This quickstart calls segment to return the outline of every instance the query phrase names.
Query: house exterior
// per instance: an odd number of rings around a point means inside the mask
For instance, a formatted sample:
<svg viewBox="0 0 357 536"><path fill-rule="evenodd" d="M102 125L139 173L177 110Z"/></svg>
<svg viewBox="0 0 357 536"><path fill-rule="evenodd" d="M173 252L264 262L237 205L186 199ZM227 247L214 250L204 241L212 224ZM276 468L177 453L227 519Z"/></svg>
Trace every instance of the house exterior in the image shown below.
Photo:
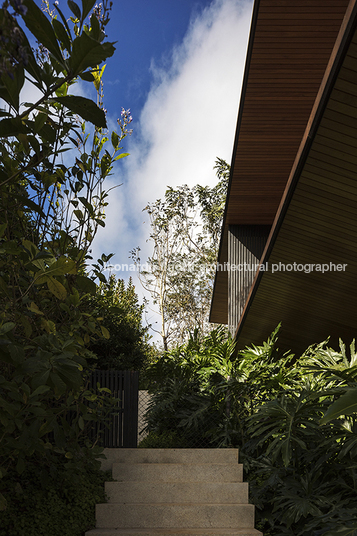
<svg viewBox="0 0 357 536"><path fill-rule="evenodd" d="M281 321L282 327L278 342L281 349L299 352L329 336L331 345L337 347L339 337L348 345L357 333L357 0L255 0L231 169L230 181L222 230L210 317L210 322L225 323L237 340L238 349L252 343L258 344L265 340Z"/></svg>

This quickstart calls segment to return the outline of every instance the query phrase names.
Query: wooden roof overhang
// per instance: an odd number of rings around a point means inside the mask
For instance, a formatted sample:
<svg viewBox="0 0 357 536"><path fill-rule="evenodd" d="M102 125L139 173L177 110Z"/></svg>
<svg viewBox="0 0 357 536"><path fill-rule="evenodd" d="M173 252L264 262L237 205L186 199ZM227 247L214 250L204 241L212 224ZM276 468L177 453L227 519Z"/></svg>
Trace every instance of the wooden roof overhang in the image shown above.
<svg viewBox="0 0 357 536"><path fill-rule="evenodd" d="M261 261L269 264L269 272L258 272L250 292L236 335L239 349L250 343L258 343L267 338L278 323L282 321L282 329L279 338L279 347L285 350L291 349L296 352L301 352L311 344L321 342L331 335L330 344L336 348L340 337L348 345L357 334L357 0L351 0L303 137ZM304 271L272 271L272 264L281 265L325 265L330 268L323 273L314 268L309 274ZM344 269L335 269L330 265L345 265Z"/></svg>
<svg viewBox="0 0 357 536"><path fill-rule="evenodd" d="M233 224L255 225L263 224L272 225L321 82L349 2L348 0L255 0L250 35L231 169L231 174L219 251L218 262L222 264L228 261L227 244L228 225ZM220 270L216 275L211 308L210 322L228 323L228 273Z"/></svg>

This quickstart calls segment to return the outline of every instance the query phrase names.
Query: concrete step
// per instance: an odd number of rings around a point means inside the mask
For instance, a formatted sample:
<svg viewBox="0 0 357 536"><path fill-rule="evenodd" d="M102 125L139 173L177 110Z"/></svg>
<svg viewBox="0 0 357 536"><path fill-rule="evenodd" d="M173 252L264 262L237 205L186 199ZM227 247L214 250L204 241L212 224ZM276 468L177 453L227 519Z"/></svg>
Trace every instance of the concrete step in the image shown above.
<svg viewBox="0 0 357 536"><path fill-rule="evenodd" d="M243 478L243 466L240 464L189 464L162 463L158 464L152 463L144 464L122 464L114 463L112 473L114 479L120 482L127 481L178 482L242 482Z"/></svg>
<svg viewBox="0 0 357 536"><path fill-rule="evenodd" d="M105 490L110 503L163 503L168 502L172 503L176 502L181 503L238 503L243 504L248 503L248 483L244 482L159 482L135 482L107 482L105 485Z"/></svg>
<svg viewBox="0 0 357 536"><path fill-rule="evenodd" d="M223 449L148 449L122 448L110 449L106 448L103 452L107 459L102 461L102 470L111 470L113 463L202 463L238 463L238 449L231 448Z"/></svg>
<svg viewBox="0 0 357 536"><path fill-rule="evenodd" d="M262 533L254 529L240 529L218 528L211 529L207 528L203 529L191 528L151 529L140 529L136 528L134 529L94 529L85 533L85 536L263 536Z"/></svg>
<svg viewBox="0 0 357 536"><path fill-rule="evenodd" d="M195 505L178 503L174 504L113 504L108 503L96 505L96 512L97 528L172 528L176 527L185 528L229 528L234 529L254 528L254 506L249 504L211 504Z"/></svg>

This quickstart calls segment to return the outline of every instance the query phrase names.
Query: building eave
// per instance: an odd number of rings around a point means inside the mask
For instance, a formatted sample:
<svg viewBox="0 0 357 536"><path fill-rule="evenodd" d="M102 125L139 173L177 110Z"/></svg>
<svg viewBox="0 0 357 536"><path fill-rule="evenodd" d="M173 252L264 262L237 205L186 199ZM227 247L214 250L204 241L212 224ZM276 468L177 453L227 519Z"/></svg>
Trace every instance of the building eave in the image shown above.
<svg viewBox="0 0 357 536"><path fill-rule="evenodd" d="M303 135L348 4L347 0L261 0L255 2L234 145L229 186L217 263L223 265L228 261L227 250L227 233L230 224L272 225L288 180ZM228 309L228 295L227 272L217 271L215 279L210 318L210 322L227 323Z"/></svg>
<svg viewBox="0 0 357 536"><path fill-rule="evenodd" d="M330 337L331 344L336 346L341 336L347 344L356 334L357 302L356 298L357 280L357 130L355 123L357 112L357 11L356 0L352 0L349 5L295 160L261 260L264 266L269 265L269 271L258 271L247 300L236 334L239 349L250 343L256 343L268 337L279 322L283 323L279 342L282 349L300 352L310 345ZM299 265L347 265L342 271L328 269L324 272L313 270L309 273L293 270L272 272L272 264L284 266L295 263Z"/></svg>

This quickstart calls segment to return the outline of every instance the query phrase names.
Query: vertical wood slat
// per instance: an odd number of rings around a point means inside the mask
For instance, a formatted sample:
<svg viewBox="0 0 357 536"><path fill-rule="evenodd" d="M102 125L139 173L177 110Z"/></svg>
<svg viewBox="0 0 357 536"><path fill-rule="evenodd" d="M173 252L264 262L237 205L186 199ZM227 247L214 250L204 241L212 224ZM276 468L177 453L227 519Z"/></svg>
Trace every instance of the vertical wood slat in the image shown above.
<svg viewBox="0 0 357 536"><path fill-rule="evenodd" d="M230 333L234 336L236 329L256 273L255 266L258 265L266 243L270 230L270 225L229 225L228 234L228 324Z"/></svg>
<svg viewBox="0 0 357 536"><path fill-rule="evenodd" d="M113 397L118 399L117 407L101 422L93 423L92 427L88 434L93 441L99 433L101 437L98 443L101 447L112 448L118 448L122 447L135 448L137 444L138 416L138 393L139 373L135 371L112 371L94 370L89 380L89 386L95 390L98 382L101 387L109 388Z"/></svg>
<svg viewBox="0 0 357 536"><path fill-rule="evenodd" d="M122 419L117 418L117 422L118 434L118 438L117 440L119 445L123 445L123 438ZM123 376L122 374L118 376L119 382L119 392L123 394ZM120 412L119 414L121 417L123 408L124 400L123 402L123 397L122 395L119 399L118 405L120 409Z"/></svg>
<svg viewBox="0 0 357 536"><path fill-rule="evenodd" d="M124 393L125 401L124 399L123 430L123 447L132 447L137 445L138 423L138 373L133 371L124 371Z"/></svg>

